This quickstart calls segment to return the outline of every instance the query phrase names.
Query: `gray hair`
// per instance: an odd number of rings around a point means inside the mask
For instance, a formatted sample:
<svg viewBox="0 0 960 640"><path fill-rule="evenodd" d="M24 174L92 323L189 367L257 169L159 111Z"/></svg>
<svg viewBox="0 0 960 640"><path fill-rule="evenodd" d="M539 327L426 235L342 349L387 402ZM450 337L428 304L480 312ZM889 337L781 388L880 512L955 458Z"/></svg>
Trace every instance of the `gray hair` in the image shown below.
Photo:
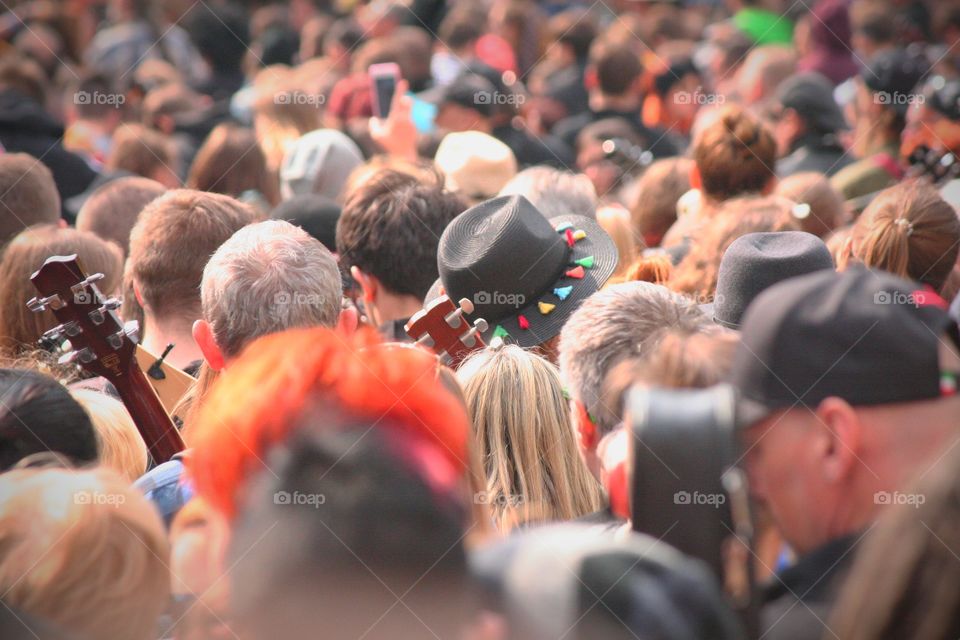
<svg viewBox="0 0 960 640"><path fill-rule="evenodd" d="M575 214L595 219L598 199L593 183L584 175L561 171L547 166L534 166L521 171L502 188L499 195L524 195L548 219L563 215Z"/></svg>
<svg viewBox="0 0 960 640"><path fill-rule="evenodd" d="M602 400L603 386L607 374L620 362L641 355L648 340L660 330L668 327L695 330L709 323L694 300L670 290L663 286L645 282L629 282L609 287L589 297L569 319L562 329L559 347L559 361L561 374L571 398L581 401L602 434L609 433L617 424L618 407L604 407Z"/></svg>
<svg viewBox="0 0 960 640"><path fill-rule="evenodd" d="M298 227L284 221L266 221L241 228L216 251L205 267L201 288L202 316L211 325L217 344L227 358L237 355L247 343L259 336L295 327L314 326L336 327L341 308L342 294L341 276L333 255L317 240Z"/></svg>

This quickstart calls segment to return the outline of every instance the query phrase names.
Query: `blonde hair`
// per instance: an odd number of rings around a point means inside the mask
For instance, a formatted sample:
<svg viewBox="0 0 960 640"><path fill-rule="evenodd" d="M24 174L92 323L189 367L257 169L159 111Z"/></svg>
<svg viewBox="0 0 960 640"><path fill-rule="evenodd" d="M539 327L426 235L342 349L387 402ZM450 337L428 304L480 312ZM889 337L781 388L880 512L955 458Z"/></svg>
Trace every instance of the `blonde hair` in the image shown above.
<svg viewBox="0 0 960 640"><path fill-rule="evenodd" d="M71 394L89 415L97 435L98 451L98 458L100 465L112 469L132 483L146 471L148 459L147 448L131 416L122 402L106 394L92 389L79 388L71 390Z"/></svg>
<svg viewBox="0 0 960 640"><path fill-rule="evenodd" d="M942 199L936 189L922 182L911 182L897 185L881 192L864 211L855 223L852 234L852 255L869 267L885 270L901 277L915 280L928 285L939 293L944 287L960 251L960 219L954 209Z"/></svg>
<svg viewBox="0 0 960 640"><path fill-rule="evenodd" d="M157 619L166 606L170 595L169 547L160 517L150 502L113 472L103 468L84 471L57 469L16 470L0 475L0 546L4 551L0 564L0 593L4 593L4 602L85 637L118 640L151 640L156 637Z"/></svg>
<svg viewBox="0 0 960 640"><path fill-rule="evenodd" d="M495 524L505 532L521 524L544 521L572 519L596 510L600 506L601 490L579 455L566 401L557 369L542 357L512 345L498 348L489 348L475 354L462 365L458 372L467 400L476 446L482 458L487 478L487 491L476 498L491 505Z"/></svg>
<svg viewBox="0 0 960 640"><path fill-rule="evenodd" d="M639 255L638 244L630 219L630 213L621 207L600 207L596 214L597 221L613 240L618 250L618 263L612 277L622 277L633 264Z"/></svg>

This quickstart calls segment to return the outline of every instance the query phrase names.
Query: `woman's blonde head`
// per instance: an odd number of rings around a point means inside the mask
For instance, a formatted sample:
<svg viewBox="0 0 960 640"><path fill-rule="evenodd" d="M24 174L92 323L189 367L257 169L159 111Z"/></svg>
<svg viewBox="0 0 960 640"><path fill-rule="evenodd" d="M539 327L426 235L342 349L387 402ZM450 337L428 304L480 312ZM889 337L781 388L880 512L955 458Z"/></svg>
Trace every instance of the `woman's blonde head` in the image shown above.
<svg viewBox="0 0 960 640"><path fill-rule="evenodd" d="M91 389L73 389L71 393L89 415L97 435L99 463L103 466L114 470L131 483L145 473L148 459L146 446L131 416L121 401L104 393Z"/></svg>
<svg viewBox="0 0 960 640"><path fill-rule="evenodd" d="M4 602L86 638L109 638L113 640L150 640L157 637L157 619L168 603L170 592L169 547L159 515L146 499L112 471L103 468L94 470L36 469L11 471L0 476L0 593L4 593Z"/></svg>
<svg viewBox="0 0 960 640"><path fill-rule="evenodd" d="M579 455L559 374L554 366L541 357L512 345L499 348L489 348L476 354L463 364L458 372L467 400L477 448L481 455L487 478L487 492L476 497L490 504L497 524L503 532L523 523L572 519L596 510L600 503L600 488Z"/></svg>

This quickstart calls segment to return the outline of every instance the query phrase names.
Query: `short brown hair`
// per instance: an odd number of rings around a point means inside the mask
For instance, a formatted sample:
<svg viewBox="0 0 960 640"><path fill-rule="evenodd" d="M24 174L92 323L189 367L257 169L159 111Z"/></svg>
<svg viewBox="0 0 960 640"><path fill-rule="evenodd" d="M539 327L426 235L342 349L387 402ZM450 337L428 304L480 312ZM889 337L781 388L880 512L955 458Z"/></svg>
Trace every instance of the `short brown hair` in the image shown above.
<svg viewBox="0 0 960 640"><path fill-rule="evenodd" d="M667 231L677 220L677 202L681 196L691 189L690 174L694 164L689 158L669 158L654 162L638 181L630 206L631 218L635 234L643 239L648 246L659 246L660 242Z"/></svg>
<svg viewBox="0 0 960 640"><path fill-rule="evenodd" d="M238 197L245 191L256 190L271 202L276 201L276 185L272 184L266 169L266 161L252 130L232 124L221 124L214 128L198 151L189 172L186 183L187 188Z"/></svg>
<svg viewBox="0 0 960 640"><path fill-rule="evenodd" d="M106 169L127 171L140 176L149 177L162 167L166 167L176 174L172 168L176 161L175 151L170 141L160 133L136 124L123 124L114 133L112 149Z"/></svg>
<svg viewBox="0 0 960 640"><path fill-rule="evenodd" d="M352 193L346 202L337 225L337 247L342 268L347 269L354 265L377 278L389 291L423 299L438 276L437 253L440 236L450 221L466 209L466 203L453 193L444 190L440 177L436 173L431 181L419 181L411 175L395 171L384 171L372 177Z"/></svg>
<svg viewBox="0 0 960 640"><path fill-rule="evenodd" d="M926 284L940 293L957 259L960 248L960 220L952 206L942 199L936 189L921 181L913 181L888 188L879 194L858 218L853 231L853 255L869 267L881 269Z"/></svg>
<svg viewBox="0 0 960 640"><path fill-rule="evenodd" d="M29 226L46 223L55 223L60 219L61 209L61 199L51 172L41 161L24 153L12 153L0 155L0 218L0 249L17 234Z"/></svg>
<svg viewBox="0 0 960 640"><path fill-rule="evenodd" d="M168 192L145 207L131 233L127 272L138 289L148 312L158 317L168 317L191 314L200 317L200 289L203 270L208 260L221 244L240 228L257 220L258 216L250 207L230 197L187 189L181 189Z"/></svg>
<svg viewBox="0 0 960 640"><path fill-rule="evenodd" d="M736 196L762 192L774 177L773 167L776 159L776 144L772 133L756 118L740 107L728 106L720 113L718 119L702 131L694 142L693 157L699 171L703 194L717 201L723 201Z"/></svg>
<svg viewBox="0 0 960 640"><path fill-rule="evenodd" d="M145 206L165 192L166 188L156 181L138 176L130 176L114 180L97 189L85 202L77 216L76 229L84 231L90 231L105 240L114 241L123 251L125 255L128 251L130 234L140 212Z"/></svg>
<svg viewBox="0 0 960 640"><path fill-rule="evenodd" d="M102 273L105 277L97 285L107 295L118 292L123 268L122 254L117 246L101 239L91 233L50 225L37 225L21 232L9 243L0 262L0 301L0 349L6 355L14 356L35 349L42 333L58 324L52 312L48 310L36 313L29 310L25 303L38 294L29 279L31 274L42 266L48 256L76 254L87 274Z"/></svg>
<svg viewBox="0 0 960 640"><path fill-rule="evenodd" d="M644 69L639 57L628 45L606 41L594 41L590 54L590 63L595 72L598 87L602 93L614 96L621 96L626 94L637 78L643 74Z"/></svg>

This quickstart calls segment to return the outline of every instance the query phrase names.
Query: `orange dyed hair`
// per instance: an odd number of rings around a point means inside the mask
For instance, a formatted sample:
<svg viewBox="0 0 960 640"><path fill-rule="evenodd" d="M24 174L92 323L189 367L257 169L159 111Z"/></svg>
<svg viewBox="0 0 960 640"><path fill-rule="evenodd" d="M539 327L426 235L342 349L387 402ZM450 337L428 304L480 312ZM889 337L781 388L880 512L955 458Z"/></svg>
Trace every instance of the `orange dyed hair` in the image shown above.
<svg viewBox="0 0 960 640"><path fill-rule="evenodd" d="M438 363L434 355L416 348L393 348L382 346L375 332L362 330L348 337L327 328L308 328L268 335L254 341L218 380L200 408L192 438L193 450L186 465L198 493L229 518L233 518L246 481L264 468L271 447L285 441L300 422L304 411L314 409L320 401L356 418L368 418L371 426L394 424L436 445L437 450L460 476L467 473L469 424L464 407L438 380Z"/></svg>

